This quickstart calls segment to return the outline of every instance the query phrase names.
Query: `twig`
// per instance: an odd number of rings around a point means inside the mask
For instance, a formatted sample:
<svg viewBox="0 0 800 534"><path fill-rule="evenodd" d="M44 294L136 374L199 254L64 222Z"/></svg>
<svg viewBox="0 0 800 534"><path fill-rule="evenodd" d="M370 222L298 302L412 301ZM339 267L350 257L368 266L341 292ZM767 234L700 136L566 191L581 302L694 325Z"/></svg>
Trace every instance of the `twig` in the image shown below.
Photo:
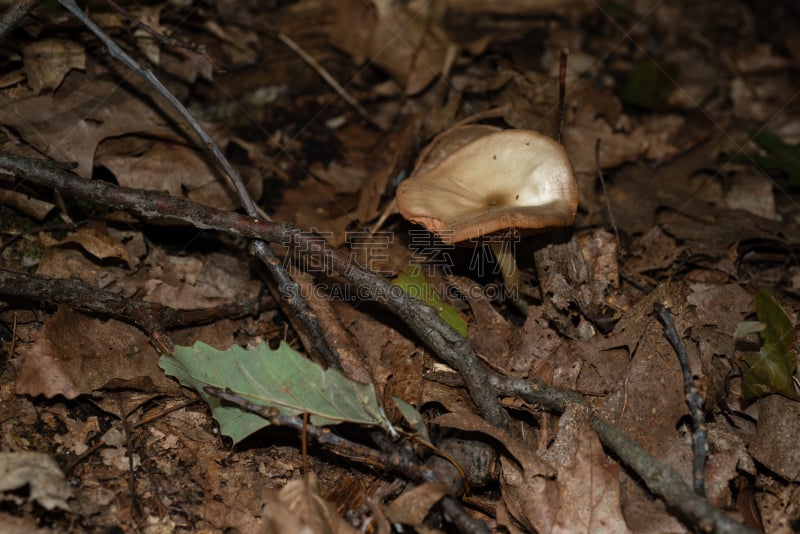
<svg viewBox="0 0 800 534"><path fill-rule="evenodd" d="M168 220L187 222L201 229L212 229L247 238L276 242L292 248L300 255L312 256L342 275L356 286L360 297L377 303L392 312L408 325L421 340L437 354L442 361L459 371L481 415L496 426L506 427L508 417L487 377L486 373L469 342L438 317L438 311L409 296L398 287L360 265L344 252L327 247L323 239L311 232L301 230L287 224L277 223L205 206L157 191L139 190L116 186L99 180L85 180L65 170L65 164L44 160L23 158L0 153L0 169L33 183L77 196L111 208L123 210L151 220L160 221Z"/></svg>
<svg viewBox="0 0 800 534"><path fill-rule="evenodd" d="M111 292L99 289L81 280L68 280L18 272L0 268L0 295L7 298L12 297L28 299L41 304L67 304L78 309L92 312L132 322L140 327L151 337L158 347L167 352L172 352L172 344L164 329L211 322L224 318L235 318L258 313L261 304L255 299L212 308L192 310L179 310L159 304L126 298Z"/></svg>
<svg viewBox="0 0 800 534"><path fill-rule="evenodd" d="M262 417L272 425L291 428L300 434L304 433L319 443L328 447L337 455L353 460L357 460L375 467L381 468L395 469L415 480L423 480L423 468L415 462L408 462L408 457L395 451L391 454L386 453L347 439L316 425L305 424L302 417L291 416L283 414L276 408L254 403L242 396L235 393L229 389L223 389L212 386L205 386L203 391L207 394L232 404L248 412L256 414Z"/></svg>
<svg viewBox="0 0 800 534"><path fill-rule="evenodd" d="M336 93L356 110L360 116L372 125L382 131L386 128L378 123L362 105L351 95L347 91L335 78L298 44L285 34L276 28L272 28L277 38L285 45L294 52L316 72L327 83L333 88Z"/></svg>
<svg viewBox="0 0 800 534"><path fill-rule="evenodd" d="M602 188L607 210L609 215L609 219L615 234L618 246L620 243L620 239L611 204L599 159L601 139L597 137L595 144L595 149L594 153L597 175Z"/></svg>
<svg viewBox="0 0 800 534"><path fill-rule="evenodd" d="M215 141L183 105L160 81L150 70L140 65L124 51L90 18L78 7L74 0L57 0L65 8L92 32L107 48L110 56L119 61L145 79L159 94L163 96L172 107L200 138L204 146L208 148L220 164L236 190L245 211L252 216L257 216L257 207L247 191L238 172L228 161Z"/></svg>
<svg viewBox="0 0 800 534"><path fill-rule="evenodd" d="M80 10L74 0L58 0L61 4L85 25L108 49L110 55L144 78L179 114L210 150L231 181L246 212L252 217L258 217L260 212L247 190L238 172L225 157L218 145L186 108L160 81L150 70L141 66L125 52L92 20ZM287 300L299 319L308 330L313 347L330 367L341 369L341 363L338 353L326 343L324 334L315 316L305 301L300 296L299 287L283 269L280 261L265 243L254 242L251 249L259 260L263 262L278 284L282 296L290 295L294 297ZM269 220L268 216L260 215Z"/></svg>
<svg viewBox="0 0 800 534"><path fill-rule="evenodd" d="M7 35L14 29L25 16L41 2L41 0L18 0L13 3L3 15L2 20L0 20L0 41L4 40Z"/></svg>
<svg viewBox="0 0 800 534"><path fill-rule="evenodd" d="M225 75L226 71L220 67L210 56L203 45L199 45L167 35L158 32L132 15L126 10L112 0L107 0L107 3L116 11L127 20L150 35L156 41L168 46L187 49L202 55L205 59L213 68L216 73Z"/></svg>
<svg viewBox="0 0 800 534"><path fill-rule="evenodd" d="M336 454L351 460L360 461L378 468L398 471L410 479L419 482L440 482L433 471L419 464L409 450L401 446L383 447L380 451L342 437L325 429L307 423L307 418L284 415L276 408L256 404L228 389L224 390L211 386L204 387L206 393L233 404L244 410L261 416L273 425L291 428L305 436L309 436ZM463 506L457 499L447 496L443 500L442 505L457 525L459 532L487 534L491 531L484 522L473 518L464 510Z"/></svg>
<svg viewBox="0 0 800 534"><path fill-rule="evenodd" d="M137 429L145 425L153 422L173 412L196 404L200 402L199 398L184 401L161 411L156 414L145 418L130 426L131 429ZM74 468L98 450L107 445L102 439L103 435L101 433L98 440L86 450L68 462L63 471L65 475L69 475Z"/></svg>
<svg viewBox="0 0 800 534"><path fill-rule="evenodd" d="M559 144L563 144L563 124L565 112L565 97L566 75L567 60L569 53L569 49L565 47L560 50L559 73L558 113L557 140Z"/></svg>
<svg viewBox="0 0 800 534"><path fill-rule="evenodd" d="M677 354L683 374L684 387L686 400L692 422L693 466L693 484L695 493L700 496L705 496L704 477L705 465L708 454L707 431L703 410L703 400L695 386L688 359L686 349L677 332L669 309L660 303L656 302L653 307L657 317L663 326L665 335L667 339Z"/></svg>
<svg viewBox="0 0 800 534"><path fill-rule="evenodd" d="M637 443L626 436L618 429L595 412L592 416L592 425L602 444L618 458L620 462L633 470L652 493L659 497L671 508L677 511L680 517L692 525L697 525L701 531L731 534L752 534L757 532L737 522L723 512L715 508L704 498L694 493L672 467L655 459ZM588 402L578 392L554 388L537 379L520 379L491 374L490 381L500 395L518 397L529 402L540 405L546 410L562 414L570 403L584 404Z"/></svg>

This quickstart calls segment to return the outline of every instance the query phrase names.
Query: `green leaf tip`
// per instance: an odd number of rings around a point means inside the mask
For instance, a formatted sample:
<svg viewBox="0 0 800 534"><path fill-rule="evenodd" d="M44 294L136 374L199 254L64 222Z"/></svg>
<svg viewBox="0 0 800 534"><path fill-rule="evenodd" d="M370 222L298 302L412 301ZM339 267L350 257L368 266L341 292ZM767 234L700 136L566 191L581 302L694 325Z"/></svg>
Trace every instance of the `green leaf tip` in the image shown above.
<svg viewBox="0 0 800 534"><path fill-rule="evenodd" d="M463 337L467 337L467 323L460 312L457 309L441 300L433 288L427 281L420 266L411 264L392 283L399 287L408 295L427 304L438 311L439 317L455 330Z"/></svg>

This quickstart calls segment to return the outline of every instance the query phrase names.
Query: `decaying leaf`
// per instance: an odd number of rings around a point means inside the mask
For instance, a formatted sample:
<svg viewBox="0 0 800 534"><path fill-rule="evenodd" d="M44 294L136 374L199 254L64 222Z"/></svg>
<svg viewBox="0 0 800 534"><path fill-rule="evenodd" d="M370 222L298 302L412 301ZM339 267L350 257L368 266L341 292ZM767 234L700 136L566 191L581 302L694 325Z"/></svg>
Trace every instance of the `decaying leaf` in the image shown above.
<svg viewBox="0 0 800 534"><path fill-rule="evenodd" d="M48 510L60 509L69 510L70 508L66 501L70 498L71 492L63 473L54 459L47 454L36 452L1 452L0 457L0 500L9 500L19 505L27 501L36 502ZM27 496L23 497L19 490L28 487Z"/></svg>
<svg viewBox="0 0 800 534"><path fill-rule="evenodd" d="M450 492L446 485L438 483L424 483L406 492L390 503L386 510L386 515L391 522L407 525L417 528L424 528L423 522L435 504Z"/></svg>
<svg viewBox="0 0 800 534"><path fill-rule="evenodd" d="M73 69L85 70L86 66L85 47L77 42L61 39L50 38L35 41L26 45L23 49L23 60L28 82L36 95L46 89L56 89L61 83L68 72Z"/></svg>
<svg viewBox="0 0 800 534"><path fill-rule="evenodd" d="M56 315L45 320L43 328L38 332L31 347L25 352L16 381L15 389L18 394L41 395L50 398L61 395L71 400L81 394L92 394L113 380L120 386L127 381L133 389L142 389L150 391L174 391L175 386L158 372L157 355L146 336L134 326L112 319L104 321L86 316L62 305Z"/></svg>
<svg viewBox="0 0 800 534"><path fill-rule="evenodd" d="M262 525L264 534L282 534L286 533L309 534L355 534L357 531L339 516L338 512L333 504L324 500L319 493L317 478L314 474L308 474L306 479L299 479L291 481L275 495L275 499L267 501Z"/></svg>

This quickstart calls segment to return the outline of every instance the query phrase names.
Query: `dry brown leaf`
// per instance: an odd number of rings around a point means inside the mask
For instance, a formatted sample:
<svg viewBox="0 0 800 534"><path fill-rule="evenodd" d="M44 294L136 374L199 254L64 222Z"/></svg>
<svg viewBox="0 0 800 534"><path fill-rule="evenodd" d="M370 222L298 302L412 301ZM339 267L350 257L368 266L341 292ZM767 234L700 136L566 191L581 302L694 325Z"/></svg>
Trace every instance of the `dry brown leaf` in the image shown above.
<svg viewBox="0 0 800 534"><path fill-rule="evenodd" d="M562 344L563 340L545 318L542 307L531 307L523 326L512 330L509 337L511 345L508 358L508 362L505 371L511 376L528 377L541 368L546 367L551 357L559 348Z"/></svg>
<svg viewBox="0 0 800 534"><path fill-rule="evenodd" d="M744 320L746 315L751 312L753 296L738 284L731 284L717 285L702 283L689 283L688 288L690 293L686 301L695 308L700 324L716 326L720 332L728 336L731 342L738 323ZM729 349L724 351L716 354L729 354ZM732 348L732 343L727 349Z"/></svg>
<svg viewBox="0 0 800 534"><path fill-rule="evenodd" d="M76 173L85 178L91 178L95 151L99 142L109 137L116 137L131 133L144 133L152 136L178 139L165 119L147 104L127 91L122 85L108 80L88 78L83 72L73 70L68 74L59 88L54 94L20 96L18 91L13 89L0 92L0 123L14 127L23 139L51 158L61 161L78 162Z"/></svg>
<svg viewBox="0 0 800 534"><path fill-rule="evenodd" d="M157 363L158 355L149 342L148 338L135 327L112 319L106 321L90 318L62 305L56 315L45 320L42 329L36 334L33 344L24 353L15 385L17 395L43 395L49 399L59 394L71 400L81 394L91 394L113 380L130 381L145 377L138 385L152 391L177 391L176 384L164 376Z"/></svg>
<svg viewBox="0 0 800 534"><path fill-rule="evenodd" d="M362 168L358 168L345 166L335 161L324 167L317 162L311 166L310 171L316 176L325 182L333 186L336 193L355 193L359 191L368 177L367 172Z"/></svg>
<svg viewBox="0 0 800 534"><path fill-rule="evenodd" d="M4 189L0 189L0 204L6 205L34 218L35 220L40 221L44 220L46 216L50 213L55 206L51 203L40 200L23 193Z"/></svg>
<svg viewBox="0 0 800 534"><path fill-rule="evenodd" d="M39 94L46 89L56 89L70 70L75 69L85 70L86 66L85 47L73 41L53 38L36 40L23 46L23 61L28 82L35 94Z"/></svg>
<svg viewBox="0 0 800 534"><path fill-rule="evenodd" d="M358 0L345 0L336 4L339 9L336 24L330 28L330 37L333 44L350 54L356 63L360 64L367 60L384 69L405 88L406 94L413 95L423 90L443 69L449 43L441 27L442 5L426 2L395 3L384 0L376 0L374 7Z"/></svg>
<svg viewBox="0 0 800 534"><path fill-rule="evenodd" d="M507 511L514 520L525 528L524 532L551 532L555 524L556 514L558 507L558 489L554 480L539 476L529 477L520 469L516 463L505 458L500 459L502 468L500 480L500 484L502 495L502 503ZM509 528L514 526L514 522L504 522L503 525Z"/></svg>
<svg viewBox="0 0 800 534"><path fill-rule="evenodd" d="M671 310L678 333L685 343L692 373L702 381L713 369L710 362L712 355L700 354L697 343L685 336L690 325L697 325L697 320L684 295L685 289L681 284L674 283L660 285L625 314L617 325L612 335L600 344L607 349L626 347L632 354L623 383L604 400L601 413L657 459L664 461L683 474L691 469L691 461L682 456L686 450L686 445L676 430L678 423L687 413L681 368L674 351L665 338L662 327L652 314L653 302L662 303ZM672 528L680 528L676 519L669 514L661 501L655 500L636 481L625 475L622 484L622 504L628 526L634 531L661 532L665 524Z"/></svg>
<svg viewBox="0 0 800 534"><path fill-rule="evenodd" d="M449 493L447 486L440 483L424 483L404 493L386 507L386 515L391 522L409 525L417 529L424 528L423 522L433 506Z"/></svg>
<svg viewBox="0 0 800 534"><path fill-rule="evenodd" d="M559 420L559 430L554 443L545 454L552 459L558 471L557 481L559 504L553 533L580 532L605 533L625 533L629 531L621 514L619 488L619 466L608 460L601 444L591 426L588 408L571 405Z"/></svg>
<svg viewBox="0 0 800 534"><path fill-rule="evenodd" d="M113 173L121 186L167 192L174 196L185 197L195 202L224 210L230 210L239 206L238 198L226 180L220 177L195 149L175 144L128 136L104 141L97 147L96 164L105 166ZM246 184L252 196L258 198L261 192L261 180L254 180Z"/></svg>
<svg viewBox="0 0 800 534"><path fill-rule="evenodd" d="M765 175L759 170L748 166L743 172L735 173L724 196L725 203L728 208L735 210L743 210L768 219L777 219L776 202L773 190L775 186L773 179Z"/></svg>
<svg viewBox="0 0 800 534"><path fill-rule="evenodd" d="M316 476L312 474L307 474L308 480L300 479L291 481L277 493L276 501L267 505L264 517L264 534L283 534L291 532L301 534L355 534L357 531L338 515L336 508L320 496Z"/></svg>
<svg viewBox="0 0 800 534"><path fill-rule="evenodd" d="M748 446L749 453L757 460L782 477L795 482L800 481L800 448L797 444L797 438L800 433L800 402L788 399L780 395L770 395L757 401L758 413L758 421L755 435Z"/></svg>
<svg viewBox="0 0 800 534"><path fill-rule="evenodd" d="M43 244L47 246L55 246L76 245L95 258L99 260L116 259L130 266L130 260L125 245L117 241L110 236L105 225L98 222L91 222L60 241L48 244L46 234L42 234L40 238Z"/></svg>
<svg viewBox="0 0 800 534"><path fill-rule="evenodd" d="M521 442L505 430L490 424L476 414L456 413L447 413L431 421L430 425L438 425L462 430L482 433L492 437L500 442L516 462L522 467L525 477L529 478L542 477L551 477L556 474L555 470L526 445Z"/></svg>

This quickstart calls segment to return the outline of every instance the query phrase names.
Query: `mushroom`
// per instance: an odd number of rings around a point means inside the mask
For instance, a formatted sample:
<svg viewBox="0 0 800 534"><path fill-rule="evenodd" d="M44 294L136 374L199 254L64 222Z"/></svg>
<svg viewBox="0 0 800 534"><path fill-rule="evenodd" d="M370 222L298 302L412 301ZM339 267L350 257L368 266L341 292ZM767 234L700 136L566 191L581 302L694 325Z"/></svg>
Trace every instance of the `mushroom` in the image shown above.
<svg viewBox="0 0 800 534"><path fill-rule="evenodd" d="M568 155L562 146L553 139L533 131L521 130L503 130L487 127L476 137L473 126L467 143L454 143L459 147L434 161L421 161L411 176L399 186L396 195L397 207L405 219L422 225L446 243L475 242L493 235L509 234L514 229L532 231L571 225L575 218L578 200L577 182ZM508 287L519 282L516 264L509 247L490 239L505 282ZM524 314L528 306L520 299L514 302Z"/></svg>

